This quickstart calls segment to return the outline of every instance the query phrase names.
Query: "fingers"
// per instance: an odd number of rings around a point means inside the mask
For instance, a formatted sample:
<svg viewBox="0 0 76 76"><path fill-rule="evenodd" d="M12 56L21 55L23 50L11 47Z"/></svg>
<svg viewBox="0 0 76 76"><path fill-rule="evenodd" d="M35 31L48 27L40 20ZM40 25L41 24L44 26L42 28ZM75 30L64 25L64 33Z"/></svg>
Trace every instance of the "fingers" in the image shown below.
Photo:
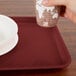
<svg viewBox="0 0 76 76"><path fill-rule="evenodd" d="M64 17L64 12L65 14L66 8L67 0L43 0L42 4L46 6L50 6L57 5L59 6L60 4L60 16Z"/></svg>
<svg viewBox="0 0 76 76"><path fill-rule="evenodd" d="M64 18L65 17L75 23L76 23L76 14L71 11L72 10L67 9L66 13L64 14Z"/></svg>
<svg viewBox="0 0 76 76"><path fill-rule="evenodd" d="M46 6L59 5L66 5L67 1L68 0L43 0L42 4Z"/></svg>

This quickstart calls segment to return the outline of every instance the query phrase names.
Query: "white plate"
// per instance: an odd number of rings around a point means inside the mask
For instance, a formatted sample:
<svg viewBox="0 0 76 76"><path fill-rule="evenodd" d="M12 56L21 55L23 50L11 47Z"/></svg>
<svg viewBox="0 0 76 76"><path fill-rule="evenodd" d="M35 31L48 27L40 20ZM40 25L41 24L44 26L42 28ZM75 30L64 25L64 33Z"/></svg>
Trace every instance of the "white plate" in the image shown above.
<svg viewBox="0 0 76 76"><path fill-rule="evenodd" d="M5 47L4 45L4 47L0 49L0 56L1 56L11 51L12 51L13 48L17 45L18 41L18 35L16 35L8 44L7 43Z"/></svg>

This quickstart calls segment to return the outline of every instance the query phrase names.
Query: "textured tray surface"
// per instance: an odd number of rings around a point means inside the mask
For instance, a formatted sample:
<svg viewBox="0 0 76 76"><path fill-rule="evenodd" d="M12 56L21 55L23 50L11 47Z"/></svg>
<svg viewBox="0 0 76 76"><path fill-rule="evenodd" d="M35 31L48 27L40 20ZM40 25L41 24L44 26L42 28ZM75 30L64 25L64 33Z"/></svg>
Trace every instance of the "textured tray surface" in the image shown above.
<svg viewBox="0 0 76 76"><path fill-rule="evenodd" d="M32 69L46 69L61 68L67 67L70 63L71 62L71 58L68 51L60 34L57 28L58 27L50 28L43 28L37 25L36 22L35 18L29 17L14 17L13 19L18 23L19 31L19 41L17 46L9 53L5 55L0 57L0 70L20 70L27 69L25 70Z"/></svg>

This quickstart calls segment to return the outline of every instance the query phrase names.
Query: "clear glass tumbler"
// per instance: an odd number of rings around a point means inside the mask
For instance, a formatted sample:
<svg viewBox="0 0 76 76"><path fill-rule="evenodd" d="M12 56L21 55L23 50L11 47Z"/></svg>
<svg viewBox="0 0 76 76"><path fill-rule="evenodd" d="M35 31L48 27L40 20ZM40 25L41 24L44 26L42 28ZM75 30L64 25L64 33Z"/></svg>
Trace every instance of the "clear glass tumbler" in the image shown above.
<svg viewBox="0 0 76 76"><path fill-rule="evenodd" d="M45 7L47 6L42 5L42 0L36 0L35 4L36 2L35 6L36 4L36 16L37 24L43 27L52 27L56 26L57 22L58 22L59 14L59 7L57 6Z"/></svg>

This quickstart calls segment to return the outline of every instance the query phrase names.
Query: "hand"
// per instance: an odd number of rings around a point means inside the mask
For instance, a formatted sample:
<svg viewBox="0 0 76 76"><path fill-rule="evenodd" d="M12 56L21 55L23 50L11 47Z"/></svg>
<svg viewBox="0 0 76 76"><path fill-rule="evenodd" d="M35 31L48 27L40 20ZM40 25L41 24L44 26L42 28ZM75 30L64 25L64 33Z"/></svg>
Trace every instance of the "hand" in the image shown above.
<svg viewBox="0 0 76 76"><path fill-rule="evenodd" d="M62 5L66 6L66 11L64 15L64 17L65 17L76 23L76 0L43 0L42 4L46 6L51 6L56 5L61 6Z"/></svg>

